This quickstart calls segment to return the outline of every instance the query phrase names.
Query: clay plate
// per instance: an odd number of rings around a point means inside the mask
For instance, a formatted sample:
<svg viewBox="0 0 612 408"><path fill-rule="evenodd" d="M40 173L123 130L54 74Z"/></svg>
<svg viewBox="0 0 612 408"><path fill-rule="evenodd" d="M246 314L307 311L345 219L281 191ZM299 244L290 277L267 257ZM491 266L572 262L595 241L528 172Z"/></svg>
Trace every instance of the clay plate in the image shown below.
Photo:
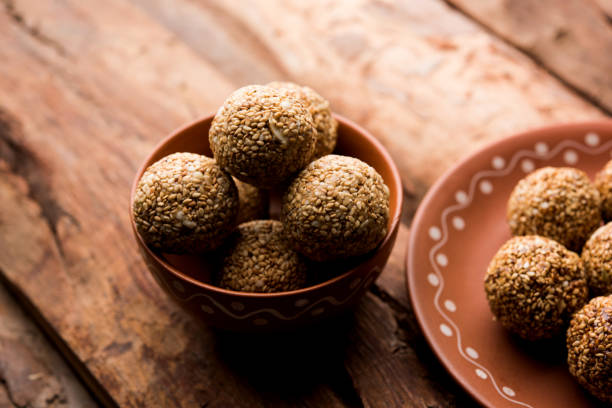
<svg viewBox="0 0 612 408"><path fill-rule="evenodd" d="M557 126L527 132L495 142L466 158L445 174L431 189L421 204L414 220L407 255L407 281L409 293L419 322L432 348L449 371L479 402L490 407L589 407L597 404L572 378L566 368L564 343L562 338L542 344L526 344L509 335L493 320L484 294L483 281L488 263L499 247L511 236L505 217L507 199L516 183L532 170L545 166L572 166L583 170L592 177L612 156L612 121Z"/></svg>

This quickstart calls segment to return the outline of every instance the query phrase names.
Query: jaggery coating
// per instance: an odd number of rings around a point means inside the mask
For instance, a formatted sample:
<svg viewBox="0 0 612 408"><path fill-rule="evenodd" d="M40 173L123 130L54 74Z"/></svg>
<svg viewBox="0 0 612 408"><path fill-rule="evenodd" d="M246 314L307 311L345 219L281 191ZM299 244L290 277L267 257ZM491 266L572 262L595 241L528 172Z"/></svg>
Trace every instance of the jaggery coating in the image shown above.
<svg viewBox="0 0 612 408"><path fill-rule="evenodd" d="M588 291L579 256L568 250L557 242L547 238L538 236L521 236L512 238L503 245L490 262L485 278L485 292L492 313L505 329L527 340L535 340L553 337L561 332L569 321L573 313L587 302Z"/></svg>
<svg viewBox="0 0 612 408"><path fill-rule="evenodd" d="M373 250L386 235L389 216L389 189L375 169L358 159L339 155L326 155L312 162L291 182L282 199L281 218L291 245L299 252L314 261L324 261L360 255Z"/></svg>
<svg viewBox="0 0 612 408"><path fill-rule="evenodd" d="M133 213L138 231L148 246L160 251L170 253L200 253L212 250L218 247L234 228L239 206L238 193L233 181L230 176L218 167L213 159L193 153L175 153L161 159L147 168L138 183L133 204Z"/></svg>
<svg viewBox="0 0 612 408"><path fill-rule="evenodd" d="M594 298L573 316L568 329L566 341L568 353L567 360L570 372L585 389L589 391L592 395L605 402L612 403L612 295Z"/></svg>
<svg viewBox="0 0 612 408"><path fill-rule="evenodd" d="M267 218L268 214L268 207L269 201L268 192L234 178L234 182L238 190L239 204L239 208L238 217L236 223L238 225L248 221Z"/></svg>
<svg viewBox="0 0 612 408"><path fill-rule="evenodd" d="M220 287L231 290L268 293L295 290L305 286L307 274L307 267L302 258L288 246L286 241L282 234L283 228L280 222L275 220L255 220L239 225L229 239L218 280Z"/></svg>
<svg viewBox="0 0 612 408"><path fill-rule="evenodd" d="M515 187L508 202L507 217L513 235L539 235L554 239L571 250L579 252L585 242L591 234L601 223L600 207L600 199L598 191L591 183L587 175L582 171L572 168L560 168L546 167L536 171L519 181Z"/></svg>
<svg viewBox="0 0 612 408"><path fill-rule="evenodd" d="M311 88L306 86L301 86L291 82L281 82L275 81L266 85L282 91L284 95L288 95L300 101L309 111L312 116L314 126L316 130L316 142L312 160L328 154L331 154L335 147L337 139L337 131L338 123L334 118L331 111L329 102Z"/></svg>
<svg viewBox="0 0 612 408"><path fill-rule="evenodd" d="M596 230L586 243L583 249L581 258L583 262L585 274L589 288L591 296L596 296L612 294L612 222L603 226Z"/></svg>
<svg viewBox="0 0 612 408"><path fill-rule="evenodd" d="M600 194L601 200L601 211L604 222L612 221L612 160L610 160L596 176L594 183Z"/></svg>
<svg viewBox="0 0 612 408"><path fill-rule="evenodd" d="M300 101L282 94L279 90L269 87L252 85L238 89L226 100L213 119L209 133L210 145L217 163L221 168L240 180L261 188L271 188L285 181L308 163L314 150L316 134L311 115Z"/></svg>

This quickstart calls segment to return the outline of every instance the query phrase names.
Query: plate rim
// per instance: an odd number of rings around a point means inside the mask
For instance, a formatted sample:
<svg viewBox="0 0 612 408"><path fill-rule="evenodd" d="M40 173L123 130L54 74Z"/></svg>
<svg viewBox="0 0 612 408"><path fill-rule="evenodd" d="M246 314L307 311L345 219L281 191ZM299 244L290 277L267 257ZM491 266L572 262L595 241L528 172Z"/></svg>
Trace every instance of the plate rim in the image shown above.
<svg viewBox="0 0 612 408"><path fill-rule="evenodd" d="M586 130L591 131L595 128L604 128L612 133L612 119L601 119L588 121L572 122L542 126L511 134L485 144L465 155L443 173L429 189L418 207L410 227L409 239L404 261L405 269L405 283L407 292L418 323L428 344L437 358L454 380L478 402L484 406L495 408L491 401L485 398L472 383L453 366L443 349L434 338L433 333L425 324L424 307L416 303L415 298L416 293L415 282L416 276L413 253L417 240L417 231L422 229L423 220L429 205L440 192L450 177L463 167L477 158L498 150L500 146L513 143L518 140L537 139L538 135L566 131L578 132Z"/></svg>

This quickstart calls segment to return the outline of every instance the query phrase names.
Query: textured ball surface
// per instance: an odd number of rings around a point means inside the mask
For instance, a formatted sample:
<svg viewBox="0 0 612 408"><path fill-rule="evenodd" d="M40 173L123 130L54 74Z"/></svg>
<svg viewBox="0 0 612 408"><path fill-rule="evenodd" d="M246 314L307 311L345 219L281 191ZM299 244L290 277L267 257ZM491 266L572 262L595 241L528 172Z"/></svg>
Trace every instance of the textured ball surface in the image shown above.
<svg viewBox="0 0 612 408"><path fill-rule="evenodd" d="M268 207L269 201L268 192L234 178L234 181L238 191L239 203L239 207L238 218L235 224L241 224L248 221L267 218L268 214Z"/></svg>
<svg viewBox="0 0 612 408"><path fill-rule="evenodd" d="M291 182L282 199L281 218L291 245L299 252L314 261L322 261L345 258L366 253L374 249L386 235L389 216L389 190L382 178L373 168L356 158L336 155L326 155L312 162Z"/></svg>
<svg viewBox="0 0 612 408"><path fill-rule="evenodd" d="M612 159L604 167L596 176L594 183L600 194L601 198L601 210L603 219L607 222L612 220Z"/></svg>
<svg viewBox="0 0 612 408"><path fill-rule="evenodd" d="M570 373L576 378L578 382L594 396L607 403L612 403L612 295L594 298L573 316L567 332L568 365Z"/></svg>
<svg viewBox="0 0 612 408"><path fill-rule="evenodd" d="M283 182L306 165L310 160L315 147L316 132L312 122L312 116L299 100L284 95L278 90L266 86L252 85L238 89L226 100L213 119L209 133L209 141L216 160L220 167L240 180L261 188L270 188Z"/></svg>
<svg viewBox="0 0 612 408"><path fill-rule="evenodd" d="M485 289L488 302L492 313L505 329L527 340L535 340L553 337L562 331L570 319L572 314L586 303L588 291L581 265L580 257L553 240L537 236L523 236L512 238L501 247L490 263L485 278Z"/></svg>
<svg viewBox="0 0 612 408"><path fill-rule="evenodd" d="M591 234L601 223L599 194L585 173L579 170L571 168L559 168L545 167L532 173L520 181L513 190L508 203L507 218L513 235L540 235L556 240L571 250L579 252L585 242Z"/></svg>
<svg viewBox="0 0 612 408"><path fill-rule="evenodd" d="M335 147L337 139L337 121L333 118L329 102L315 91L309 87L300 85L290 82L272 82L266 85L280 90L283 94L298 100L308 109L313 119L313 124L316 130L316 142L312 160L328 154L331 154Z"/></svg>
<svg viewBox="0 0 612 408"><path fill-rule="evenodd" d="M582 253L582 257L585 273L591 296L595 296L612 294L612 222L601 227L589 238L584 247Z"/></svg>
<svg viewBox="0 0 612 408"><path fill-rule="evenodd" d="M239 225L228 241L228 248L222 262L222 267L218 278L219 286L230 290L254 292L277 292L295 290L305 286L307 266L297 253L287 246L286 241L282 235L283 228L280 222L275 220L256 220Z"/></svg>
<svg viewBox="0 0 612 408"><path fill-rule="evenodd" d="M133 213L138 231L147 245L157 250L170 253L202 253L217 248L234 227L239 205L237 190L230 176L219 168L211 158L191 153L175 153L161 159L147 168L138 183L133 204Z"/></svg>

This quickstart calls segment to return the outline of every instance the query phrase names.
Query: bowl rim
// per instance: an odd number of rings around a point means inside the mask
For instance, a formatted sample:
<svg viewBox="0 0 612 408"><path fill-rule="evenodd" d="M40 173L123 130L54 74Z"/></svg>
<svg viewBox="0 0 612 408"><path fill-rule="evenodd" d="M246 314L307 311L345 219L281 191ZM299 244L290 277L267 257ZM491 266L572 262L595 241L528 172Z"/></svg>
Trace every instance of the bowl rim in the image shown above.
<svg viewBox="0 0 612 408"><path fill-rule="evenodd" d="M421 229L429 205L440 192L449 179L460 169L480 156L488 155L497 150L502 146L512 144L516 142L522 143L528 140L537 140L538 136L565 131L572 131L577 132L581 130L597 127L612 128L612 119L603 119L592 120L545 125L531 128L502 137L484 144L465 155L443 173L428 190L418 207L410 227L411 231L404 260L405 271L405 287L418 324L429 346L447 371L461 386L464 390L483 406L492 407L489 400L478 390L481 390L466 378L444 351L445 349L436 339L429 325L426 325L425 306L415 301L417 292L415 283L417 266L414 260L416 243L418 238L416 233L417 229Z"/></svg>
<svg viewBox="0 0 612 408"><path fill-rule="evenodd" d="M389 228L382 242L360 264L337 276L316 284L295 290L270 293L246 292L225 289L198 280L186 275L152 251L145 243L137 230L132 209L132 205L139 180L148 166L146 165L155 154L159 150L171 140L188 129L214 118L215 113L203 116L176 129L158 143L143 160L135 174L130 192L129 207L129 214L131 227L140 247L153 259L177 278L186 281L199 288L229 296L237 296L249 298L275 298L305 294L335 283L353 274L365 262L370 260L384 247L388 245L399 225L402 211L403 199L403 188L400 174L395 163L386 149L381 142L366 130L354 122L336 113L331 114L340 124L352 128L365 137L368 141L389 165L391 172L391 179L397 191L395 200L396 210L392 216Z"/></svg>

